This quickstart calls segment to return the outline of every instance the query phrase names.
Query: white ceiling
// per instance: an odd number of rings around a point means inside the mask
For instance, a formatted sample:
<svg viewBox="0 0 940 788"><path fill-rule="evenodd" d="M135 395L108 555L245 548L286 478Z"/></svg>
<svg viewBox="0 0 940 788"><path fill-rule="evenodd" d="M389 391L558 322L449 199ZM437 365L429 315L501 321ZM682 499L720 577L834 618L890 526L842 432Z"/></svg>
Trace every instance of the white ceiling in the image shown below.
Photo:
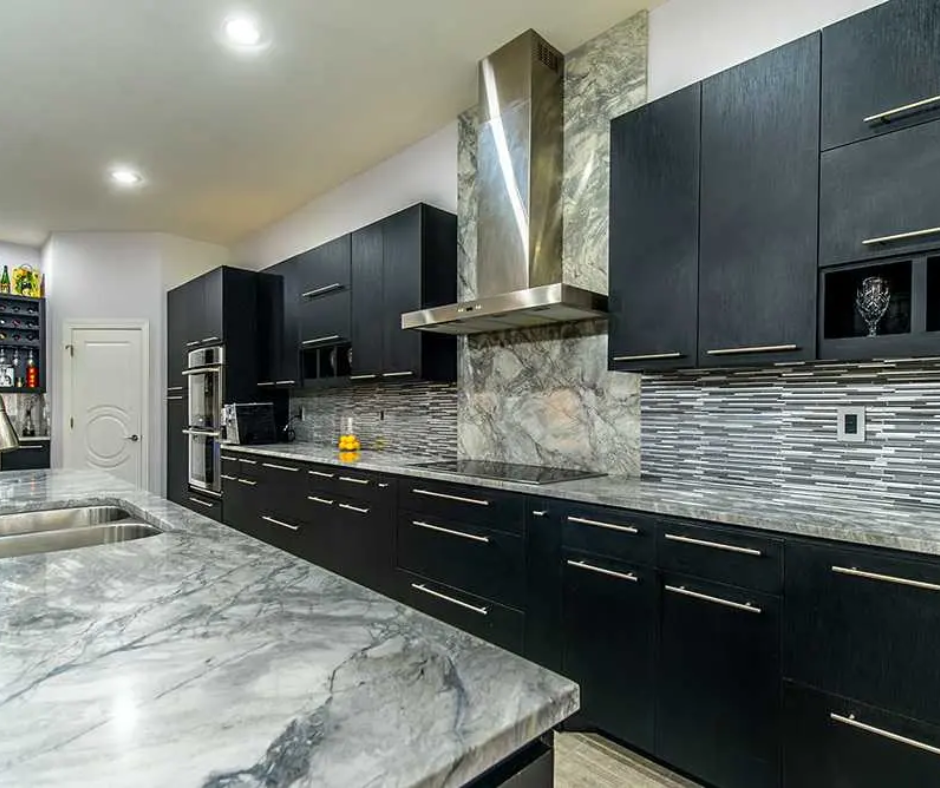
<svg viewBox="0 0 940 788"><path fill-rule="evenodd" d="M82 230L161 231L227 244L280 218L306 202L446 124L476 100L476 61L526 28L533 27L565 52L651 3L647 0L260 0L241 6L223 0L4 0L0 18L0 239L39 245L51 231ZM220 45L216 35L224 19L239 9L255 13L271 32L272 45L261 55L237 54ZM126 162L139 166L149 181L135 192L118 192L105 181L108 166Z"/></svg>

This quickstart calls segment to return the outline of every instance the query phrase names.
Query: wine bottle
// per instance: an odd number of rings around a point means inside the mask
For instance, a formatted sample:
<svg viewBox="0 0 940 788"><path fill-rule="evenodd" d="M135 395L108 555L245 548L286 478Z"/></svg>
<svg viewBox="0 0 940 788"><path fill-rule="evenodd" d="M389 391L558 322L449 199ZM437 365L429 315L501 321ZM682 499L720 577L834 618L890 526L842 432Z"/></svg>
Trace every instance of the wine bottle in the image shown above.
<svg viewBox="0 0 940 788"><path fill-rule="evenodd" d="M36 366L33 351L29 350L26 365L26 388L38 388L38 369Z"/></svg>
<svg viewBox="0 0 940 788"><path fill-rule="evenodd" d="M0 275L0 294L4 294L9 295L11 292L10 276L9 275L8 267L4 264L2 275Z"/></svg>

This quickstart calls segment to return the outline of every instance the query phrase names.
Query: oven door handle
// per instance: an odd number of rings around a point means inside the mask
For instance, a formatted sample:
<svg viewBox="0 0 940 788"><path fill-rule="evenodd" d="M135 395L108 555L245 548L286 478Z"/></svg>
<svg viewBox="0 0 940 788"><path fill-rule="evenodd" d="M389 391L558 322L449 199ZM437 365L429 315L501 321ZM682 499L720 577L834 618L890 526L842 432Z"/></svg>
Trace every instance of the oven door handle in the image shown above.
<svg viewBox="0 0 940 788"><path fill-rule="evenodd" d="M224 368L220 365L215 365L213 366L206 366L191 368L182 371L182 375L189 376L212 373L215 374L220 374Z"/></svg>
<svg viewBox="0 0 940 788"><path fill-rule="evenodd" d="M198 437L202 437L217 438L221 437L221 432L215 431L216 432L208 431L202 431L190 429L186 429L181 432L186 435Z"/></svg>

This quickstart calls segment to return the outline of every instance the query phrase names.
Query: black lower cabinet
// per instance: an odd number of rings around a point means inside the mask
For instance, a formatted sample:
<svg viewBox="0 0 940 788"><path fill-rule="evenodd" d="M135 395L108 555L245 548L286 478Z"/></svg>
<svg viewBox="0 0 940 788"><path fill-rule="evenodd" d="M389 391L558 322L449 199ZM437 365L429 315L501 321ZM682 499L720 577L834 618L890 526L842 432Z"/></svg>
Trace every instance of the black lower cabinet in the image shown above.
<svg viewBox="0 0 940 788"><path fill-rule="evenodd" d="M529 499L526 515L525 550L526 574L525 629L525 658L556 672L562 672L563 636L563 584L561 556L562 550L561 512L563 508L560 501Z"/></svg>
<svg viewBox="0 0 940 788"><path fill-rule="evenodd" d="M575 724L594 726L630 744L645 750L652 750L654 741L655 667L655 639L658 590L654 571L621 562L565 551L564 556L563 673L578 682L581 688L581 712Z"/></svg>
<svg viewBox="0 0 940 788"><path fill-rule="evenodd" d="M188 437L182 432L188 428L188 400L181 395L169 395L167 399L166 434L166 482L167 498L177 504L188 506L188 481L189 471L188 466L189 458Z"/></svg>
<svg viewBox="0 0 940 788"><path fill-rule="evenodd" d="M374 502L357 499L337 499L330 526L330 546L333 569L349 579L383 593L389 593L393 585L394 555L394 526L393 509Z"/></svg>
<svg viewBox="0 0 940 788"><path fill-rule="evenodd" d="M224 522L223 498L212 496L202 493L190 489L186 494L185 499L182 504L193 511L216 521L220 523Z"/></svg>
<svg viewBox="0 0 940 788"><path fill-rule="evenodd" d="M658 659L659 673L658 704L656 714L656 754L667 763L721 788L772 788L779 785L780 651L780 599L772 596L676 575L664 575L661 605L661 652Z"/></svg>
<svg viewBox="0 0 940 788"><path fill-rule="evenodd" d="M5 471L49 469L51 466L50 447L49 441L33 442L23 441L18 449L4 453L0 459L0 470Z"/></svg>
<svg viewBox="0 0 940 788"><path fill-rule="evenodd" d="M923 788L940 785L940 728L838 697L828 695L787 682L784 686L784 788Z"/></svg>

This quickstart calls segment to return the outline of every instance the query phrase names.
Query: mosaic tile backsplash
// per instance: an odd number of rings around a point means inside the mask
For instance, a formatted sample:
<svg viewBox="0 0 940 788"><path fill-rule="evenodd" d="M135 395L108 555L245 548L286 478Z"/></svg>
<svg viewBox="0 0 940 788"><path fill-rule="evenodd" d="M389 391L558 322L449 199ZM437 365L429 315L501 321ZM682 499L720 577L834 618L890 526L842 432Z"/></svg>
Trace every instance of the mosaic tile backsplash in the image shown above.
<svg viewBox="0 0 940 788"><path fill-rule="evenodd" d="M643 377L641 403L641 449L643 473L668 479L705 480L742 486L781 487L794 484L818 486L822 496L829 490L903 503L940 505L940 360L913 362L881 362L866 364L821 364L763 369L695 371ZM852 406L865 406L867 440L861 444L837 441L837 409Z"/></svg>
<svg viewBox="0 0 940 788"><path fill-rule="evenodd" d="M414 383L382 383L314 391L295 392L291 399L291 412L295 414L300 407L304 409L304 421L295 424L297 440L327 446L336 446L344 418L353 417L356 433L365 449L411 454L417 457L455 457L457 442L457 387L452 384Z"/></svg>

